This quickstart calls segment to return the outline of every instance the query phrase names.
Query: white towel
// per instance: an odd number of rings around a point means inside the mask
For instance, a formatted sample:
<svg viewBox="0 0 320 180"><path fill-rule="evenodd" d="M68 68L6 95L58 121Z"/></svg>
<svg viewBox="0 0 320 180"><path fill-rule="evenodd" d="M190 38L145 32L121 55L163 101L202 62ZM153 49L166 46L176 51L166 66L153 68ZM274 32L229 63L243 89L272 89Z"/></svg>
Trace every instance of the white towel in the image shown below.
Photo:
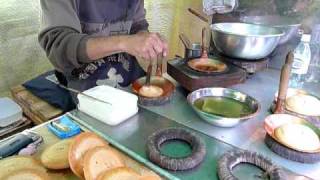
<svg viewBox="0 0 320 180"><path fill-rule="evenodd" d="M218 14L222 14L231 12L238 7L238 0L203 0L203 12L208 15L212 15L218 13Z"/></svg>

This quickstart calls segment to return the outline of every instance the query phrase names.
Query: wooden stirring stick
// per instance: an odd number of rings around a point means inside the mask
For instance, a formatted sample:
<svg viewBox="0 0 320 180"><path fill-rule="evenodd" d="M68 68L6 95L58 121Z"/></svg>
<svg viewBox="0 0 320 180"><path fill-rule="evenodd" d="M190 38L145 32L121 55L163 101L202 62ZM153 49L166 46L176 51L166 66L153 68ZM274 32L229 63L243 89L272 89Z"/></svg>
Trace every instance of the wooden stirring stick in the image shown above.
<svg viewBox="0 0 320 180"><path fill-rule="evenodd" d="M208 18L205 17L196 11L191 8L188 8L188 11L194 15L196 16L203 21L207 23L209 23L209 22Z"/></svg>
<svg viewBox="0 0 320 180"><path fill-rule="evenodd" d="M208 56L208 50L209 48L207 46L207 40L206 42L207 34L207 28L205 27L203 27L202 32L202 53L201 58L206 58L207 60Z"/></svg>
<svg viewBox="0 0 320 180"><path fill-rule="evenodd" d="M152 72L152 62L151 59L147 68L146 80L145 85L148 86L150 85L151 76Z"/></svg>
<svg viewBox="0 0 320 180"><path fill-rule="evenodd" d="M162 53L158 55L157 58L157 63L156 72L156 76L160 76L161 78L162 74L162 69L163 57Z"/></svg>
<svg viewBox="0 0 320 180"><path fill-rule="evenodd" d="M192 47L191 48L191 43L187 36L183 33L180 33L179 36L180 39L186 48L191 49Z"/></svg>
<svg viewBox="0 0 320 180"><path fill-rule="evenodd" d="M286 55L286 59L285 63L282 68L281 71L280 81L278 95L275 109L274 113L279 114L279 113L283 113L285 108L285 103L289 81L291 70L292 65L294 56L292 52L289 52L287 56Z"/></svg>

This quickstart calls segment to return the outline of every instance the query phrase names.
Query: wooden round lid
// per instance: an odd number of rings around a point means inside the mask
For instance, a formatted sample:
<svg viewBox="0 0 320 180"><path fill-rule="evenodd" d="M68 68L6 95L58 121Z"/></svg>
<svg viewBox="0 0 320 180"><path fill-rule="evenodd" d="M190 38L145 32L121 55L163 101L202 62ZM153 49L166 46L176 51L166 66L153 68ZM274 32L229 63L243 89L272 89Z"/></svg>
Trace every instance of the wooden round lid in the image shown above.
<svg viewBox="0 0 320 180"><path fill-rule="evenodd" d="M123 167L126 165L125 164L121 156L114 150L110 148L104 147L97 147L95 148L90 150L85 154L84 159L84 166L83 171L84 169L84 175L86 180L96 180L99 175L105 171L115 168L119 167Z"/></svg>
<svg viewBox="0 0 320 180"><path fill-rule="evenodd" d="M84 178L83 169L83 160L84 156L87 151L96 147L104 147L108 146L108 143L104 140L95 134L90 132L85 132L75 137L75 138L71 144L68 157L69 163L71 169L78 177L83 178Z"/></svg>
<svg viewBox="0 0 320 180"><path fill-rule="evenodd" d="M22 170L17 170L10 173L6 175L3 179L4 180L38 180L48 180L50 179L47 173L44 172L39 170L33 169L24 169Z"/></svg>
<svg viewBox="0 0 320 180"><path fill-rule="evenodd" d="M104 172L99 176L98 180L140 180L140 175L136 172L130 168L126 167L118 167L120 168L115 168Z"/></svg>
<svg viewBox="0 0 320 180"><path fill-rule="evenodd" d="M50 169L64 169L69 168L68 154L70 146L73 141L73 139L67 139L65 140L59 141L59 142L45 149L43 153L41 155L41 161L44 166Z"/></svg>
<svg viewBox="0 0 320 180"><path fill-rule="evenodd" d="M47 170L42 166L40 162L37 161L30 156L12 156L1 160L0 161L0 179L3 179L3 177L11 173L11 172L18 171L25 169L34 169L42 172L46 172Z"/></svg>

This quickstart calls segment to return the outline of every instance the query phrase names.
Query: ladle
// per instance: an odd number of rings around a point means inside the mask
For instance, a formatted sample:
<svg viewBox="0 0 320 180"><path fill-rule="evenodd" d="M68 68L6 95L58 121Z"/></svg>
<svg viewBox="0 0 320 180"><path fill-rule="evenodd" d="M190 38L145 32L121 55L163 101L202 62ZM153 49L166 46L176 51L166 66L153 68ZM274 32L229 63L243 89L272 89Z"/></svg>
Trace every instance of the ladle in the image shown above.
<svg viewBox="0 0 320 180"><path fill-rule="evenodd" d="M185 47L185 48L189 49L193 48L191 46L191 43L187 36L183 33L180 33L179 36L180 40L181 40Z"/></svg>
<svg viewBox="0 0 320 180"><path fill-rule="evenodd" d="M188 62L188 66L194 70L207 73L218 73L223 72L227 70L227 66L226 64L222 62L208 57L208 48L206 40L207 35L207 29L205 26L202 30L202 54L200 58L193 59L189 61Z"/></svg>

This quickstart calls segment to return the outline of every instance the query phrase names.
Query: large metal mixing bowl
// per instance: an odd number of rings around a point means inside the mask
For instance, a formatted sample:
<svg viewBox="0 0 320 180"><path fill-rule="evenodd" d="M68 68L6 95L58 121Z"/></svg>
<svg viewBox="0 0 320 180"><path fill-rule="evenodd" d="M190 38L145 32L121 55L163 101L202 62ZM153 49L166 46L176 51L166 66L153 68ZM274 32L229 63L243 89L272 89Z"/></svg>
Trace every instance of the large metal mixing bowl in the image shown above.
<svg viewBox="0 0 320 180"><path fill-rule="evenodd" d="M212 34L212 38L215 45L218 50L224 54L231 57L251 60L260 59L265 57L269 55L275 48L278 44L280 39L284 34L280 29L260 25L256 25L243 23L217 23L211 25Z"/></svg>
<svg viewBox="0 0 320 180"><path fill-rule="evenodd" d="M297 19L298 18L275 15L268 15L264 16L242 16L240 17L240 21L246 23L261 25L277 28L284 32L284 35L280 38L279 45L284 44L291 40L292 38L296 38L300 36L299 33L299 29L301 25L298 21Z"/></svg>
<svg viewBox="0 0 320 180"><path fill-rule="evenodd" d="M211 124L221 127L232 127L247 119L249 119L256 116L260 110L260 106L259 102L255 99L239 91L231 89L225 88L204 88L196 90L188 95L187 100L188 102L198 115L204 120ZM223 97L227 97L246 104L252 109L252 113L245 116L234 118L225 117L204 112L194 106L194 102L199 99L205 97L213 97L211 96Z"/></svg>

